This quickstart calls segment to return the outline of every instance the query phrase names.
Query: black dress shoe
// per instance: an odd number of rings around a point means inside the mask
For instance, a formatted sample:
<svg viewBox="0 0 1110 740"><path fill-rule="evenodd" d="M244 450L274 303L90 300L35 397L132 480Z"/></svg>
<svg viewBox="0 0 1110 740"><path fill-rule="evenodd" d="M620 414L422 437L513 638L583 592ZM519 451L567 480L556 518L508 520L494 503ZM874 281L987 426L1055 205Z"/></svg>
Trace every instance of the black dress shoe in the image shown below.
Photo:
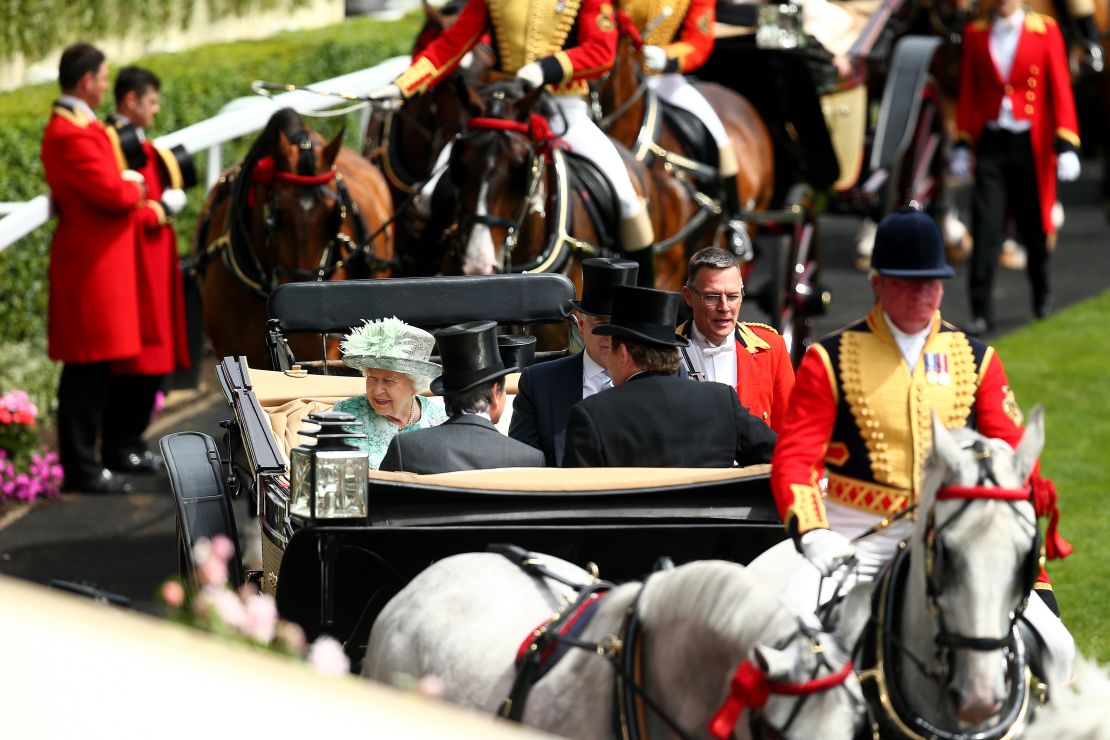
<svg viewBox="0 0 1110 740"><path fill-rule="evenodd" d="M101 470L99 475L88 479L66 477L62 490L66 492L89 493L129 493L132 489L132 485L125 476L115 473L106 468Z"/></svg>
<svg viewBox="0 0 1110 740"><path fill-rule="evenodd" d="M104 454L104 463L110 470L128 473L153 473L162 471L165 466L163 458L149 451L144 450L115 454Z"/></svg>
<svg viewBox="0 0 1110 740"><path fill-rule="evenodd" d="M972 336L981 337L990 333L993 327L990 321L983 317L975 317L965 326L965 333Z"/></svg>
<svg viewBox="0 0 1110 740"><path fill-rule="evenodd" d="M1053 312L1054 308L1054 296L1050 293L1044 296L1039 302L1035 302L1034 309L1035 316L1039 319L1045 318Z"/></svg>

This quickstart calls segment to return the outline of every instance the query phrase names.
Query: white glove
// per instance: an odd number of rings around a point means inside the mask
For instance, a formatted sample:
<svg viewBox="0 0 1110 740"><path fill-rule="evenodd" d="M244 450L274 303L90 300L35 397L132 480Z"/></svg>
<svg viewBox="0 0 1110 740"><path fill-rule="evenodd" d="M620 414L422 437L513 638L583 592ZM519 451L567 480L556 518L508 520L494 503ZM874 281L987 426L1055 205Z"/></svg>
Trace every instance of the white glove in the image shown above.
<svg viewBox="0 0 1110 740"><path fill-rule="evenodd" d="M958 179L965 182L971 179L971 154L968 148L961 146L953 150L949 164L949 171Z"/></svg>
<svg viewBox="0 0 1110 740"><path fill-rule="evenodd" d="M1062 182L1069 182L1077 180L1080 176L1081 168L1080 162L1076 153L1069 150L1058 155L1057 170L1058 180Z"/></svg>
<svg viewBox="0 0 1110 740"><path fill-rule="evenodd" d="M167 214L171 216L179 214L185 207L187 200L186 193L181 189L168 189L162 192L161 202Z"/></svg>
<svg viewBox="0 0 1110 740"><path fill-rule="evenodd" d="M402 93L399 87L392 83L377 89L369 93L368 97L372 100L392 100L402 98Z"/></svg>
<svg viewBox="0 0 1110 740"><path fill-rule="evenodd" d="M544 75L543 70L537 62L530 62L519 69L515 76L526 83L533 89L544 85Z"/></svg>
<svg viewBox="0 0 1110 740"><path fill-rule="evenodd" d="M845 536L828 529L814 529L803 534L800 541L802 553L823 576L829 576L855 555L855 547Z"/></svg>
<svg viewBox="0 0 1110 740"><path fill-rule="evenodd" d="M644 59L644 63L647 68L652 71L661 72L665 69L668 60L666 52L662 47L653 45L646 45L642 48Z"/></svg>

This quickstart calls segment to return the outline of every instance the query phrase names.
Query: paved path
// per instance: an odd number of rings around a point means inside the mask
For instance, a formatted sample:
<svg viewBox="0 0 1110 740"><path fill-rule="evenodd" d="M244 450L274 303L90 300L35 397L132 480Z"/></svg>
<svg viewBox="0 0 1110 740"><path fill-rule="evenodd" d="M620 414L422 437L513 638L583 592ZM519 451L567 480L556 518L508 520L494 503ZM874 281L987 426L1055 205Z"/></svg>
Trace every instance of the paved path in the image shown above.
<svg viewBox="0 0 1110 740"><path fill-rule="evenodd" d="M139 609L156 610L155 592L163 579L177 571L174 512L168 486L164 478L148 477L136 480L140 492L125 496L66 495L54 502L0 516L0 572L46 584L53 578L94 583L109 591L128 596ZM1055 259L1054 271L1057 306L1061 307L1104 291L1110 281L1110 233L1097 196L1097 169L1085 161L1086 172L1079 182L1062 186L1061 195L1067 209L1067 221ZM853 239L859 220L845 217L825 217L821 221L823 252L823 279L834 293L831 312L818 323L819 332L826 333L864 314L872 303L866 276L853 268ZM152 438L177 430L199 430L220 438L219 421L228 415L221 398L213 388L157 422ZM998 277L997 320L999 331L1009 331L1033 319L1025 274L1001 269ZM966 292L966 265L960 265L957 278L949 283L944 306L945 317L957 324L969 320ZM744 317L761 321L758 310L753 306L744 308Z"/></svg>

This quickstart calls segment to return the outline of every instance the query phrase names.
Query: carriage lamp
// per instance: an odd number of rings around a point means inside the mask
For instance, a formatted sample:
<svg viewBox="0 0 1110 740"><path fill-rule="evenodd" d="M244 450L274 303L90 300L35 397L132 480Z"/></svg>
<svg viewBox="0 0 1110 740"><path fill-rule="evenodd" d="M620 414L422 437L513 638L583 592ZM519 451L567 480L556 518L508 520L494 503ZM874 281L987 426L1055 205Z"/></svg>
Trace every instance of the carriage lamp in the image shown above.
<svg viewBox="0 0 1110 740"><path fill-rule="evenodd" d="M758 6L756 44L758 48L769 49L792 49L806 46L806 39L803 27L803 12L800 6L790 3L782 4L766 4Z"/></svg>
<svg viewBox="0 0 1110 740"><path fill-rule="evenodd" d="M316 438L316 444L302 444L292 449L290 455L290 514L314 520L321 519L363 518L367 515L369 455L347 443L348 438L365 438L365 434L348 432L345 428L362 424L353 415L339 412L321 412L308 415L306 422L318 425L318 429L298 432L302 436Z"/></svg>

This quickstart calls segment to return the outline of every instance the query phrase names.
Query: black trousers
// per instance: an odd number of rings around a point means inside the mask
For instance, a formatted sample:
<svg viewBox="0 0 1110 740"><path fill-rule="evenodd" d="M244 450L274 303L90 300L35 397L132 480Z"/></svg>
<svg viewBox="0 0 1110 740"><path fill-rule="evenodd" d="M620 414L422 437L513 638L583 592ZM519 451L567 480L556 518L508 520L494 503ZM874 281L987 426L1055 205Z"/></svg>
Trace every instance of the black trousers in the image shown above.
<svg viewBox="0 0 1110 740"><path fill-rule="evenodd" d="M67 363L63 366L58 389L58 426L59 456L68 483L88 481L98 476L103 467L97 452L97 437L101 429L110 376L110 362L97 362L93 363Z"/></svg>
<svg viewBox="0 0 1110 740"><path fill-rule="evenodd" d="M970 299L973 316L993 320L992 291L994 275L1004 236L1005 216L1008 210L1013 218L1017 233L1027 250L1027 272L1031 287L1034 308L1042 305L1050 290L1048 271L1049 258L1029 133L1016 134L998 129L987 128L982 135L976 155L972 217L972 234L974 241L970 277Z"/></svg>
<svg viewBox="0 0 1110 740"><path fill-rule="evenodd" d="M106 408L102 428L102 445L104 459L116 460L129 453L142 453L147 449L142 436L150 421L156 394L162 385L163 375L111 375L107 385Z"/></svg>

